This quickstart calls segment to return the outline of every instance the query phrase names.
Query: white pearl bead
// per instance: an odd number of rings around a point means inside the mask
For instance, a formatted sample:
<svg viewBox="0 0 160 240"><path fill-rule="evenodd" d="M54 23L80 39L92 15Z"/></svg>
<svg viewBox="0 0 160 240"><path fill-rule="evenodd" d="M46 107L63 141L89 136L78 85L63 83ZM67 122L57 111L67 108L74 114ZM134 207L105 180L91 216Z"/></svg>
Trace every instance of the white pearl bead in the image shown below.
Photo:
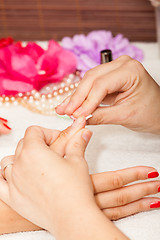
<svg viewBox="0 0 160 240"><path fill-rule="evenodd" d="M9 101L9 97L5 97L5 101Z"/></svg>
<svg viewBox="0 0 160 240"><path fill-rule="evenodd" d="M58 94L56 91L52 94L55 96L59 95Z"/></svg>
<svg viewBox="0 0 160 240"><path fill-rule="evenodd" d="M59 92L61 95L63 93L63 89L60 89Z"/></svg>
<svg viewBox="0 0 160 240"><path fill-rule="evenodd" d="M9 104L11 103L7 102L5 103L6 107L9 107L11 105Z"/></svg>
<svg viewBox="0 0 160 240"><path fill-rule="evenodd" d="M71 83L71 79L68 78L67 81L69 83Z"/></svg>
<svg viewBox="0 0 160 240"><path fill-rule="evenodd" d="M59 100L60 100L60 96L57 96L56 99Z"/></svg>
<svg viewBox="0 0 160 240"><path fill-rule="evenodd" d="M35 105L39 105L41 103L39 101L35 101Z"/></svg>
<svg viewBox="0 0 160 240"><path fill-rule="evenodd" d="M40 95L37 91L34 95L34 96L37 100L40 96Z"/></svg>
<svg viewBox="0 0 160 240"><path fill-rule="evenodd" d="M16 107L18 105L18 101L14 101L13 105L14 104Z"/></svg>
<svg viewBox="0 0 160 240"><path fill-rule="evenodd" d="M14 102L15 101L15 97L11 97L11 101Z"/></svg>
<svg viewBox="0 0 160 240"><path fill-rule="evenodd" d="M69 88L67 87L65 87L65 91L68 92L69 90Z"/></svg>
<svg viewBox="0 0 160 240"><path fill-rule="evenodd" d="M42 99L46 99L46 96L44 95L41 96Z"/></svg>
<svg viewBox="0 0 160 240"><path fill-rule="evenodd" d="M48 94L47 96L48 98L52 98L52 94Z"/></svg>
<svg viewBox="0 0 160 240"><path fill-rule="evenodd" d="M47 91L50 91L51 89L48 85L46 88Z"/></svg>
<svg viewBox="0 0 160 240"><path fill-rule="evenodd" d="M70 89L74 89L74 85L72 83L70 86Z"/></svg>
<svg viewBox="0 0 160 240"><path fill-rule="evenodd" d="M63 83L61 83L61 87L64 88L65 86L65 84Z"/></svg>

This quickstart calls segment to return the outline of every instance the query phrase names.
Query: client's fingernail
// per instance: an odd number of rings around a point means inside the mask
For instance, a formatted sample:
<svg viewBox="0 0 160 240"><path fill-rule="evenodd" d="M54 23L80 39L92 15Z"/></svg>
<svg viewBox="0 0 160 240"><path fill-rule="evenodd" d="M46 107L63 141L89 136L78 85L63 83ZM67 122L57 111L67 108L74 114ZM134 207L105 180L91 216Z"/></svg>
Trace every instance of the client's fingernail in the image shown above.
<svg viewBox="0 0 160 240"><path fill-rule="evenodd" d="M158 201L150 204L150 208L160 208L160 201Z"/></svg>
<svg viewBox="0 0 160 240"><path fill-rule="evenodd" d="M11 129L7 124L3 123L3 124L7 129L11 130Z"/></svg>
<svg viewBox="0 0 160 240"><path fill-rule="evenodd" d="M87 130L86 130L82 133L82 137L86 142L87 143L88 143L92 135L92 132Z"/></svg>
<svg viewBox="0 0 160 240"><path fill-rule="evenodd" d="M153 171L153 172L148 173L148 178L155 178L159 176L159 173L157 171Z"/></svg>
<svg viewBox="0 0 160 240"><path fill-rule="evenodd" d="M77 127L81 124L82 125L85 121L85 117L81 117L76 119L75 119L72 125L72 127Z"/></svg>
<svg viewBox="0 0 160 240"><path fill-rule="evenodd" d="M7 122L8 122L8 120L0 117L0 121Z"/></svg>
<svg viewBox="0 0 160 240"><path fill-rule="evenodd" d="M160 192L160 185L158 188L158 192Z"/></svg>

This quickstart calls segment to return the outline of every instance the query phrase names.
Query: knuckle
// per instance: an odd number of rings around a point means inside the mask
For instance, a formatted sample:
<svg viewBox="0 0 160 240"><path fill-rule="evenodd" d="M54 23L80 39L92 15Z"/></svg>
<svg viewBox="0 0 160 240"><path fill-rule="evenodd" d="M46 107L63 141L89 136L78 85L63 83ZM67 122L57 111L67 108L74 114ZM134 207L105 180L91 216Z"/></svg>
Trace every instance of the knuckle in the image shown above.
<svg viewBox="0 0 160 240"><path fill-rule="evenodd" d="M150 195L148 194L154 193L155 188L154 190L153 186L153 182L149 182L151 183L147 183L145 186L145 195ZM156 190L155 194L157 192Z"/></svg>
<svg viewBox="0 0 160 240"><path fill-rule="evenodd" d="M71 130L71 127L69 127L63 131L61 131L59 137L60 139L64 139L67 138L67 137Z"/></svg>
<svg viewBox="0 0 160 240"><path fill-rule="evenodd" d="M80 142L76 141L73 143L73 148L78 149L82 149L82 144Z"/></svg>
<svg viewBox="0 0 160 240"><path fill-rule="evenodd" d="M62 138L66 138L66 137L68 133L67 131L63 131L61 132L59 137Z"/></svg>
<svg viewBox="0 0 160 240"><path fill-rule="evenodd" d="M99 124L103 124L105 121L104 117L104 113L99 112L98 115L97 113L95 117L93 114L92 120L92 122L94 118L94 124L98 125Z"/></svg>
<svg viewBox="0 0 160 240"><path fill-rule="evenodd" d="M145 210L146 208L146 200L145 202L143 198L141 201L139 201L137 208L137 212L141 212Z"/></svg>
<svg viewBox="0 0 160 240"><path fill-rule="evenodd" d="M129 56L127 55L123 55L119 57L118 56L117 60L126 61L124 62L129 61L133 59Z"/></svg>
<svg viewBox="0 0 160 240"><path fill-rule="evenodd" d="M142 70L143 68L142 64L138 61L134 59L130 59L132 60L128 61L128 63L127 63L130 68L135 71L136 70L138 72Z"/></svg>
<svg viewBox="0 0 160 240"><path fill-rule="evenodd" d="M91 69L89 70L85 73L83 78L85 79L88 78L93 77L93 70Z"/></svg>
<svg viewBox="0 0 160 240"><path fill-rule="evenodd" d="M127 195L124 195L122 192L118 194L116 201L117 206L123 206L124 205L128 202Z"/></svg>
<svg viewBox="0 0 160 240"><path fill-rule="evenodd" d="M112 184L114 188L119 188L123 186L124 184L123 177L121 177L116 171L115 173L114 171L113 176Z"/></svg>
<svg viewBox="0 0 160 240"><path fill-rule="evenodd" d="M30 126L27 128L25 133L26 135L31 133L35 131L35 130L39 130L39 126L33 125L31 126Z"/></svg>
<svg viewBox="0 0 160 240"><path fill-rule="evenodd" d="M117 220L121 218L121 216L120 209L119 211L116 207L115 209L112 209L112 214L111 212L110 220Z"/></svg>

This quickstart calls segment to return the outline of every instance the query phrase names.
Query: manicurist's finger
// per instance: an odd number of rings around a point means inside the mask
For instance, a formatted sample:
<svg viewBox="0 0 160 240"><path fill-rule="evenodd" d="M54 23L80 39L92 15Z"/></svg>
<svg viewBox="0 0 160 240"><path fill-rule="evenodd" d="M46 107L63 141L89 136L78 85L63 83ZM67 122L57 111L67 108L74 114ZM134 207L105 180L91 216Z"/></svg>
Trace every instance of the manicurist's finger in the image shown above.
<svg viewBox="0 0 160 240"><path fill-rule="evenodd" d="M74 134L75 134L83 128L85 127L85 122L86 124L85 116L84 118L83 116L79 118L74 121L72 125L60 133L56 141L54 141L52 145L49 147L57 153L61 155L62 156L64 156L65 152L65 147L68 142Z"/></svg>
<svg viewBox="0 0 160 240"><path fill-rule="evenodd" d="M131 89L132 85L134 85L134 81L130 81L128 71L125 66L122 66L122 67L110 72L109 73L104 75L99 78L93 83L92 87L85 100L81 105L73 114L74 117L78 117L82 115L87 116L93 113L93 112L99 105L107 95L112 94L118 92L127 92L127 90ZM127 94L130 94L128 92L125 96L125 98ZM117 99L115 103L118 101L118 97Z"/></svg>
<svg viewBox="0 0 160 240"><path fill-rule="evenodd" d="M140 183L124 187L111 191L100 193L95 195L95 198L98 205L101 209L103 208L107 208L120 206L125 205L132 202L136 201L148 195L157 194L159 191L160 193L160 181L154 181L152 182Z"/></svg>
<svg viewBox="0 0 160 240"><path fill-rule="evenodd" d="M136 167L133 167L120 170L116 171L112 171L101 173L91 175L91 177L94 189L94 192L97 193L103 192L120 188L127 184L131 183L135 181L149 179L158 177L159 175L158 171L155 168L146 166L140 166Z"/></svg>
<svg viewBox="0 0 160 240"><path fill-rule="evenodd" d="M69 140L67 145L66 146L65 154L68 159L75 159L79 158L84 157L85 151L86 148L92 135L92 132L90 130L86 129L82 129L78 132Z"/></svg>
<svg viewBox="0 0 160 240"><path fill-rule="evenodd" d="M85 74L78 87L71 97L69 99L69 103L60 105L57 109L59 114L63 114L72 115L75 110L84 102L92 88L93 83L95 82L97 78L99 78L104 75L105 75L114 70L118 68L128 61L132 59L131 58L127 56L122 56L113 61L112 62L100 65L90 70ZM59 111L58 109L59 107Z"/></svg>
<svg viewBox="0 0 160 240"><path fill-rule="evenodd" d="M65 109L69 102L70 102L71 96L71 95L67 97L66 97L62 103L58 105L55 109L56 113L60 115L64 115L65 113Z"/></svg>
<svg viewBox="0 0 160 240"><path fill-rule="evenodd" d="M144 198L139 200L123 206L119 207L104 209L102 210L105 215L111 220L117 220L134 214L146 211L149 211L153 209L157 209L160 208L160 198Z"/></svg>

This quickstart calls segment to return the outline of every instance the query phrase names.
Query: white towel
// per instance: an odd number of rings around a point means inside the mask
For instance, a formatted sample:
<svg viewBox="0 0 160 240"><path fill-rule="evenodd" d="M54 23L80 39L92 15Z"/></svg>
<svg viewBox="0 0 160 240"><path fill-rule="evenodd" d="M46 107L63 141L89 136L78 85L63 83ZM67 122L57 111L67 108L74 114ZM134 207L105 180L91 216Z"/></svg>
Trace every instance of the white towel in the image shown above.
<svg viewBox="0 0 160 240"><path fill-rule="evenodd" d="M142 134L133 132L120 126L113 126L88 126L93 132L93 136L86 153L86 158L89 165L90 173L105 171L115 170L138 165L146 165L155 167L158 170L160 170L160 136L157 136L149 134ZM57 117L45 116L33 113L23 107L17 106L18 107L0 108L0 116L9 119L9 124L13 129L11 134L6 136L0 136L0 159L6 155L13 154L16 146L20 138L22 138L26 128L31 125L38 125L49 128L54 128L62 130L72 123L72 121ZM160 210L153 210L153 211L141 213L115 222L115 223L130 239L137 240L152 240L150 239L159 240L160 238ZM143 49L145 53L145 59L143 64L155 79L160 82L160 61L158 58L157 44L137 43L137 45ZM40 240L49 240L54 239L50 234L44 231L39 231L33 232L10 234L0 236L0 240L27 240L31 239ZM160 197L160 194L156 195Z"/></svg>

